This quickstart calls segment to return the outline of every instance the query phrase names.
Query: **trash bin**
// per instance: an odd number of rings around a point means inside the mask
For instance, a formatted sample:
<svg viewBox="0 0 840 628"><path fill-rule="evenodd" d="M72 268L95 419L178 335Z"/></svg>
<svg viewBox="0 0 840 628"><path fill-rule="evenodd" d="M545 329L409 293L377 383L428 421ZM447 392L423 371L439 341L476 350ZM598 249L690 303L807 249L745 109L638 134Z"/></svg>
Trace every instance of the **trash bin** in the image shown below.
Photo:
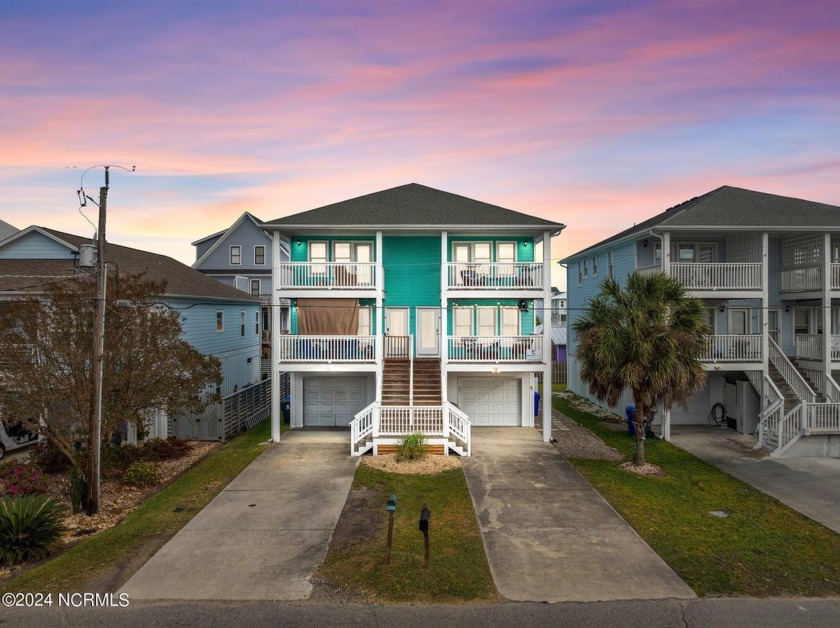
<svg viewBox="0 0 840 628"><path fill-rule="evenodd" d="M628 405L625 410L627 420L628 428L628 433L631 437L635 435L635 405Z"/></svg>
<svg viewBox="0 0 840 628"><path fill-rule="evenodd" d="M282 400L280 405L281 411L283 415L285 423L290 423L290 396L285 396Z"/></svg>
<svg viewBox="0 0 840 628"><path fill-rule="evenodd" d="M539 415L539 413L540 393L537 391L534 392L534 415L535 417Z"/></svg>

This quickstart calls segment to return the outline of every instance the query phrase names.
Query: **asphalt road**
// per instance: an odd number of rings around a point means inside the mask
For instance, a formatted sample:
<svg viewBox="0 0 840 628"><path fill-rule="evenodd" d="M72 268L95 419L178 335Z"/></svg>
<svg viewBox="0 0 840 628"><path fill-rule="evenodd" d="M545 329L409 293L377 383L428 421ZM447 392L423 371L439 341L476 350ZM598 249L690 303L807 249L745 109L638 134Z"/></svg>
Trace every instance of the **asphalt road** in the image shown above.
<svg viewBox="0 0 840 628"><path fill-rule="evenodd" d="M0 608L0 625L17 627L68 626L222 626L317 626L374 627L415 626L500 627L551 626L645 628L671 627L690 628L736 627L740 628L807 627L834 627L840 624L840 599L826 600L762 600L738 598L561 603L553 604L527 603L508 603L474 606L390 606L322 605L305 602L291 603L187 603L179 604L129 603L125 608L60 608L55 604L49 608Z"/></svg>

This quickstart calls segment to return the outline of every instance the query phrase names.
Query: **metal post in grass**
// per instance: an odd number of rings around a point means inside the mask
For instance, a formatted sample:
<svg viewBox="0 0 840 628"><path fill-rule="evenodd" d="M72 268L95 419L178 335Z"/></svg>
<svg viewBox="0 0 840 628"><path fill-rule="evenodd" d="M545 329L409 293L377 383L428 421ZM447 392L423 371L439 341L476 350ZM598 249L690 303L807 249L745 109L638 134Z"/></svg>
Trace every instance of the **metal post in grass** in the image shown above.
<svg viewBox="0 0 840 628"><path fill-rule="evenodd" d="M429 538L430 516L430 512L427 504L424 503L423 508L421 511L419 522L419 530L423 533L424 539L424 568L429 568Z"/></svg>
<svg viewBox="0 0 840 628"><path fill-rule="evenodd" d="M396 494L391 494L388 500L387 507L386 507L389 513L389 522L387 538L386 560L386 564L390 564L391 559L394 513L396 509L397 498Z"/></svg>

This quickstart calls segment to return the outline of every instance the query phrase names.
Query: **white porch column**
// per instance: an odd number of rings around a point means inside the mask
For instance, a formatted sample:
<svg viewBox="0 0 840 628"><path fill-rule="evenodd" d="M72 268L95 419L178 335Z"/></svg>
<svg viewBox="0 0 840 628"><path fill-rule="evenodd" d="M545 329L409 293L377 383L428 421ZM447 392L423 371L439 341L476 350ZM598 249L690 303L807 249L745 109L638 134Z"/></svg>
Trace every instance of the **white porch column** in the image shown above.
<svg viewBox="0 0 840 628"><path fill-rule="evenodd" d="M769 376L769 322L768 318L769 298L769 235L767 231L762 234L762 251L761 258L762 266L761 271L762 293L762 336L761 340L762 372L762 381L761 400L760 404L762 411L766 398L767 400L766 380Z"/></svg>
<svg viewBox="0 0 840 628"><path fill-rule="evenodd" d="M670 232L667 231L662 234L662 249L661 253L662 257L662 272L671 277L671 253Z"/></svg>
<svg viewBox="0 0 840 628"><path fill-rule="evenodd" d="M375 320L376 329L375 340L376 384L376 401L381 403L382 397L382 383L384 367L384 284L385 278L383 264L384 259L383 250L383 240L381 231L377 231L375 241L375 257L376 263L375 267L376 279Z"/></svg>
<svg viewBox="0 0 840 628"><path fill-rule="evenodd" d="M543 310L541 313L543 324L543 361L544 367L543 374L542 409L541 413L542 425L542 433L544 442L550 442L552 426L552 364L551 329L551 318L550 314L551 302L551 235L550 231L544 231L543 238Z"/></svg>
<svg viewBox="0 0 840 628"><path fill-rule="evenodd" d="M825 395L829 389L827 380L831 375L831 352L832 346L831 309L831 233L824 233L823 256L822 309L822 326L823 330L822 341L823 371L822 391Z"/></svg>
<svg viewBox="0 0 840 628"><path fill-rule="evenodd" d="M441 284L440 288L441 292L438 336L439 334L439 345L441 349L440 371L441 373L441 399L442 403L448 402L448 381L447 377L448 361L448 299L447 295L449 272L447 263L448 261L448 231L441 231ZM448 447L444 449L448 452Z"/></svg>
<svg viewBox="0 0 840 628"><path fill-rule="evenodd" d="M279 267L280 263L280 234L275 229L272 233L272 263L271 316L271 422L271 440L275 442L279 441L281 432L280 386L279 351L280 319L280 295L279 291L280 279Z"/></svg>

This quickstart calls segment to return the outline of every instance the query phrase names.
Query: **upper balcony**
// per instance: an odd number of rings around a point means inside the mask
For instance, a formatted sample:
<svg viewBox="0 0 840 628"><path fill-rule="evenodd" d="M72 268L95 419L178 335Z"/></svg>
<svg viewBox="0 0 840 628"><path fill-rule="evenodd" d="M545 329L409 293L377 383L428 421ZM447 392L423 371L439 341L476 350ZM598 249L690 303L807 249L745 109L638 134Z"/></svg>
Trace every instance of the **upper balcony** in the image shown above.
<svg viewBox="0 0 840 628"><path fill-rule="evenodd" d="M373 262L284 262L278 266L279 289L293 293L287 296L323 296L332 291L362 293L369 292L372 297L375 293L380 282L377 264Z"/></svg>
<svg viewBox="0 0 840 628"><path fill-rule="evenodd" d="M809 266L783 270L781 274L781 291L785 293L815 293L823 290L823 270L822 266L814 265ZM833 262L830 266L829 290L840 290L840 264Z"/></svg>
<svg viewBox="0 0 840 628"><path fill-rule="evenodd" d="M513 292L528 292L532 294L542 290L545 284L543 263L534 262L511 262L497 263L485 262L468 263L460 262L449 262L444 265L447 290L453 291L462 291L469 294L504 291Z"/></svg>
<svg viewBox="0 0 840 628"><path fill-rule="evenodd" d="M760 292L762 288L762 263L687 263L671 263L671 276L679 280L691 292L712 292L716 293L727 292L737 293L750 292Z"/></svg>
<svg viewBox="0 0 840 628"><path fill-rule="evenodd" d="M707 363L758 363L762 362L762 335L711 335L706 337L706 345L705 350L699 360Z"/></svg>

